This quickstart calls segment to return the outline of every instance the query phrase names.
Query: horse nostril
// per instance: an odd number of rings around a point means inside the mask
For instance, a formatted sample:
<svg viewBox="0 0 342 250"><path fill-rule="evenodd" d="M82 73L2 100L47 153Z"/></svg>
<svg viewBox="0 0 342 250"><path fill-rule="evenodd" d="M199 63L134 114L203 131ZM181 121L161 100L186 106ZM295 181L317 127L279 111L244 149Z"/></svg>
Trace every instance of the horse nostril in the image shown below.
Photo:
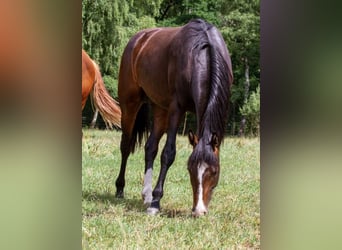
<svg viewBox="0 0 342 250"><path fill-rule="evenodd" d="M202 216L207 214L207 210L202 210L198 211L200 210L196 210L192 212L192 216L195 217L197 217Z"/></svg>

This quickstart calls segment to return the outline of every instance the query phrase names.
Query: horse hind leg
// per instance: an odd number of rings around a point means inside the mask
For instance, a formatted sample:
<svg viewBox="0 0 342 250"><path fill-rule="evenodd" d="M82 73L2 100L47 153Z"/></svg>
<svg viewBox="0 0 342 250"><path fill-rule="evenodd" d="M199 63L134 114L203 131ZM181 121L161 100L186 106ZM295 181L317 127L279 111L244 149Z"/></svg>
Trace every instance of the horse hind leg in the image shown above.
<svg viewBox="0 0 342 250"><path fill-rule="evenodd" d="M133 136L134 128L136 121L137 115L141 106L140 101L129 104L125 106L127 107L122 109L122 118L121 122L122 128L122 133L120 145L121 156L121 160L120 171L115 183L116 187L116 198L123 198L124 196L125 179L125 175L127 160L129 156L132 151L132 144L135 145L136 138ZM133 148L134 150L134 145Z"/></svg>
<svg viewBox="0 0 342 250"><path fill-rule="evenodd" d="M153 197L152 194L152 182L153 164L158 151L159 142L166 129L167 122L167 111L161 109L156 106L153 107L154 118L152 130L150 135L145 145L145 167L144 186L142 192L142 197L146 206L150 206Z"/></svg>
<svg viewBox="0 0 342 250"><path fill-rule="evenodd" d="M121 139L120 147L121 155L121 160L120 171L115 183L116 187L116 193L115 197L119 198L123 198L124 197L125 177L126 166L128 157L130 153L128 143L130 139L129 135L123 133Z"/></svg>

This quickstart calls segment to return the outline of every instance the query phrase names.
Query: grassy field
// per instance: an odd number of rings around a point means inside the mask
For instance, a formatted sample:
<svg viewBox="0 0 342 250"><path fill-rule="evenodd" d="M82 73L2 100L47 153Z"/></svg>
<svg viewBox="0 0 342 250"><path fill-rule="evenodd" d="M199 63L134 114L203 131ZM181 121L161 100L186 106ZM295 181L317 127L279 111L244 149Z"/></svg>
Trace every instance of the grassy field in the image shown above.
<svg viewBox="0 0 342 250"><path fill-rule="evenodd" d="M196 219L191 217L192 193L190 181L186 166L187 160L191 152L187 137L177 136L177 152L175 161L169 171L165 182L164 195L161 201L161 213L156 216L147 216L141 197L141 192L143 184L144 160L144 152L142 148L128 158L126 175L125 199L114 199L115 189L115 180L119 172L120 160L120 152L119 148L121 133L116 131L83 130L82 147L82 214L83 218L82 229L82 249L260 249L260 168L259 139L226 138L220 152L221 170L219 183L215 190L207 215ZM158 155L155 162L153 179L155 183L159 173L159 154ZM165 141L164 135L159 148L160 153Z"/></svg>

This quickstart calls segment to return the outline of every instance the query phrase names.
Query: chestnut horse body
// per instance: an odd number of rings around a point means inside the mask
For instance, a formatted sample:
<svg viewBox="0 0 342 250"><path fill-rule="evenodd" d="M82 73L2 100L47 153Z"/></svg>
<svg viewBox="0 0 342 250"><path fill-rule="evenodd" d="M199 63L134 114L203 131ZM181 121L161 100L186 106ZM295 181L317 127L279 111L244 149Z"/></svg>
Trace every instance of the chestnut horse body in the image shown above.
<svg viewBox="0 0 342 250"><path fill-rule="evenodd" d="M98 66L89 56L83 49L82 52L82 110L83 110L88 97L91 93L92 100L95 107L100 113L107 126L111 128L114 126L119 127L121 126L121 110L114 99L111 97L106 89Z"/></svg>
<svg viewBox="0 0 342 250"><path fill-rule="evenodd" d="M215 27L200 19L196 19L181 27L169 28L154 28L141 31L131 38L123 54L120 69L118 92L122 113L122 136L120 148L122 158L120 172L116 181L117 197L123 197L124 193L126 164L129 154L134 152L136 145L142 143L143 137L148 135L149 127L149 119L148 112L151 107L153 114L152 128L145 145L145 174L142 195L145 203L149 206L147 210L148 214L156 214L160 209L160 200L163 195L163 187L167 172L175 158L176 150L176 136L178 127L186 111L194 112L197 117L197 136L190 132L189 137L193 150L188 162L188 169L193 190L193 215L198 216L206 213L213 188L217 185L219 173L219 147L224 135L225 125L227 120L230 90L233 79L231 63L228 50L220 33ZM161 155L161 165L159 177L155 187L152 192L152 172L154 160L157 154L159 141L164 133L167 133L167 139Z"/></svg>

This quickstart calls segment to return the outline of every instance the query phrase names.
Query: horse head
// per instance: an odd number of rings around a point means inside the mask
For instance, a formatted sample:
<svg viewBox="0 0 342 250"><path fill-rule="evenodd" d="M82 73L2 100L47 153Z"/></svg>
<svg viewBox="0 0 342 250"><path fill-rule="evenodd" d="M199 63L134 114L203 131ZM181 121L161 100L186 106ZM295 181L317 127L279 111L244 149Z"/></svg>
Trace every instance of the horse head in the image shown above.
<svg viewBox="0 0 342 250"><path fill-rule="evenodd" d="M189 131L189 139L190 143L193 147L193 151L189 159L188 164L188 169L190 177L193 193L193 202L192 215L196 217L198 216L205 215L208 211L208 206L214 189L218 183L220 167L219 162L219 141L218 137L215 133L211 134L211 138L209 140L205 141L203 137L199 138L191 131Z"/></svg>

